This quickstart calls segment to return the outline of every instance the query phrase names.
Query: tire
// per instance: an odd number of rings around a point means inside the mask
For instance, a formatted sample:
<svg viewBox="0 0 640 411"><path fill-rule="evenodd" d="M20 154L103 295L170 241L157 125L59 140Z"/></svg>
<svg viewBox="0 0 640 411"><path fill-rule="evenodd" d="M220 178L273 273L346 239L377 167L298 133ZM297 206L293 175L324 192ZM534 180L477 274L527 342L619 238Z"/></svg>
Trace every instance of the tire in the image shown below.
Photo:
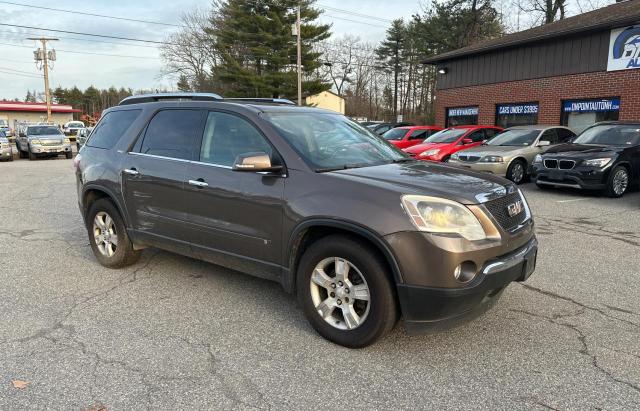
<svg viewBox="0 0 640 411"><path fill-rule="evenodd" d="M87 225L88 236L93 253L100 264L109 268L121 268L135 263L139 258L141 252L133 249L133 245L126 231L123 220L117 209L110 200L102 198L92 204L88 212ZM101 235L106 233L108 231L108 242L100 241L96 241L96 235ZM97 217L102 222L101 227L97 223ZM110 217L110 222L105 216Z"/></svg>
<svg viewBox="0 0 640 411"><path fill-rule="evenodd" d="M29 160L36 160L37 158L37 156L33 153L32 152L30 146L28 149L28 156Z"/></svg>
<svg viewBox="0 0 640 411"><path fill-rule="evenodd" d="M65 151L65 155L66 159L72 159L73 157L73 153L70 151L66 152Z"/></svg>
<svg viewBox="0 0 640 411"><path fill-rule="evenodd" d="M13 153L12 152L8 160L9 161L14 161Z"/></svg>
<svg viewBox="0 0 640 411"><path fill-rule="evenodd" d="M303 254L297 272L297 297L307 319L313 328L323 337L337 344L350 348L360 348L370 345L390 331L398 321L398 310L393 286L385 263L379 253L355 239L341 235L330 235L311 245ZM341 268L349 266L346 282L339 281ZM325 307L327 315L321 316L317 307ZM324 276L317 274L317 267L323 267ZM357 314L345 317L344 312Z"/></svg>
<svg viewBox="0 0 640 411"><path fill-rule="evenodd" d="M26 153L23 151L18 147L17 150L18 150L19 158L22 159L26 158Z"/></svg>
<svg viewBox="0 0 640 411"><path fill-rule="evenodd" d="M442 160L443 163L448 163L450 159L450 156L445 156Z"/></svg>
<svg viewBox="0 0 640 411"><path fill-rule="evenodd" d="M630 178L628 170L623 166L616 166L611 172L608 179L606 188L604 191L607 196L612 198L616 198L621 197L625 194L629 187L630 182Z"/></svg>
<svg viewBox="0 0 640 411"><path fill-rule="evenodd" d="M527 176L526 165L522 160L513 160L509 166L506 173L506 178L510 180L516 184L521 184L525 181Z"/></svg>

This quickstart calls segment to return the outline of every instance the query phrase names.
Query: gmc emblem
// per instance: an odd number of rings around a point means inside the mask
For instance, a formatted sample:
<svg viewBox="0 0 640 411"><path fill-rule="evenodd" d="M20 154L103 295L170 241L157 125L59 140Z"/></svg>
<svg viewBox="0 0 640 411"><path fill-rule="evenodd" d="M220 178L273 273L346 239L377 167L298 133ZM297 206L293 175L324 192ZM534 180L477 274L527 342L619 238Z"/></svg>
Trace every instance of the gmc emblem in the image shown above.
<svg viewBox="0 0 640 411"><path fill-rule="evenodd" d="M510 217L513 217L521 213L524 209L524 205L522 201L520 200L519 200L514 203L508 205L507 208L508 213Z"/></svg>

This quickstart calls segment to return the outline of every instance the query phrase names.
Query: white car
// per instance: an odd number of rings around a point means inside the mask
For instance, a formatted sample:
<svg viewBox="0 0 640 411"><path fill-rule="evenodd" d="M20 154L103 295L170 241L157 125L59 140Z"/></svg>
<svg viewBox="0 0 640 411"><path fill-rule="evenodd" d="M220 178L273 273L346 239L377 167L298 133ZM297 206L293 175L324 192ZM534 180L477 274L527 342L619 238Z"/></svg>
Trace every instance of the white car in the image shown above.
<svg viewBox="0 0 640 411"><path fill-rule="evenodd" d="M85 128L85 124L83 122L79 121L71 121L66 123L63 127L63 131L65 135L69 136L73 135L74 136L76 135L79 129L81 129Z"/></svg>

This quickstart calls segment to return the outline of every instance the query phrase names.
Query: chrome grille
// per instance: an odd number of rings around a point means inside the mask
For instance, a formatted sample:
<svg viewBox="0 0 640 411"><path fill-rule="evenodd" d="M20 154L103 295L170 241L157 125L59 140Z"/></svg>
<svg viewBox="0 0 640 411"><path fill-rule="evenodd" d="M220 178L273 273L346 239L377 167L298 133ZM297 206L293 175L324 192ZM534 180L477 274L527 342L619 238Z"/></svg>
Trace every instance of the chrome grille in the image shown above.
<svg viewBox="0 0 640 411"><path fill-rule="evenodd" d="M529 219L529 213L525 201L520 195L518 191L514 192L498 199L490 201L484 204L487 209L503 229L507 231L513 231ZM508 207L518 201L522 201L523 205L522 211L514 216L510 216Z"/></svg>
<svg viewBox="0 0 640 411"><path fill-rule="evenodd" d="M41 140L41 145L46 146L55 146L60 145L62 144L62 140Z"/></svg>
<svg viewBox="0 0 640 411"><path fill-rule="evenodd" d="M575 165L575 161L571 160L559 160L559 168L563 170L568 170L573 169Z"/></svg>
<svg viewBox="0 0 640 411"><path fill-rule="evenodd" d="M554 159L546 159L545 158L544 163L545 168L551 169L555 169L558 168L558 160Z"/></svg>

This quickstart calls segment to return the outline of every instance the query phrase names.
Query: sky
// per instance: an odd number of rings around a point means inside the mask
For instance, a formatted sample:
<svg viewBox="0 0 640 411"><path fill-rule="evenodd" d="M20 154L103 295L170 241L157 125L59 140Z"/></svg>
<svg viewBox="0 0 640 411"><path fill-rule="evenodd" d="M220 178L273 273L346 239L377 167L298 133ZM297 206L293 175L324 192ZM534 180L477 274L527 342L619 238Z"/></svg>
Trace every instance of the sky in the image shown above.
<svg viewBox="0 0 640 411"><path fill-rule="evenodd" d="M77 86L83 90L92 85L99 88L120 87L149 90L175 87L175 79L161 75L162 63L157 47L152 44L136 43L70 34L47 32L37 28L45 28L160 41L179 29L178 27L96 17L21 6L29 5L173 24L178 24L183 13L198 8L209 8L210 0L20 0L0 1L0 99L24 98L28 90L44 91L44 83L33 61L33 52L38 46L26 37L54 36L60 38L53 45L57 52L57 59L50 74L52 88ZM320 20L332 24L332 40L348 34L374 44L382 40L391 20L398 18L410 19L412 15L422 10L421 4L430 0L318 0L316 5L326 10ZM516 4L531 0L494 0L494 5L504 14L509 30L524 29L534 24L527 13L516 13ZM615 0L571 0L570 14L609 3ZM36 29L17 28L9 25L31 26Z"/></svg>

